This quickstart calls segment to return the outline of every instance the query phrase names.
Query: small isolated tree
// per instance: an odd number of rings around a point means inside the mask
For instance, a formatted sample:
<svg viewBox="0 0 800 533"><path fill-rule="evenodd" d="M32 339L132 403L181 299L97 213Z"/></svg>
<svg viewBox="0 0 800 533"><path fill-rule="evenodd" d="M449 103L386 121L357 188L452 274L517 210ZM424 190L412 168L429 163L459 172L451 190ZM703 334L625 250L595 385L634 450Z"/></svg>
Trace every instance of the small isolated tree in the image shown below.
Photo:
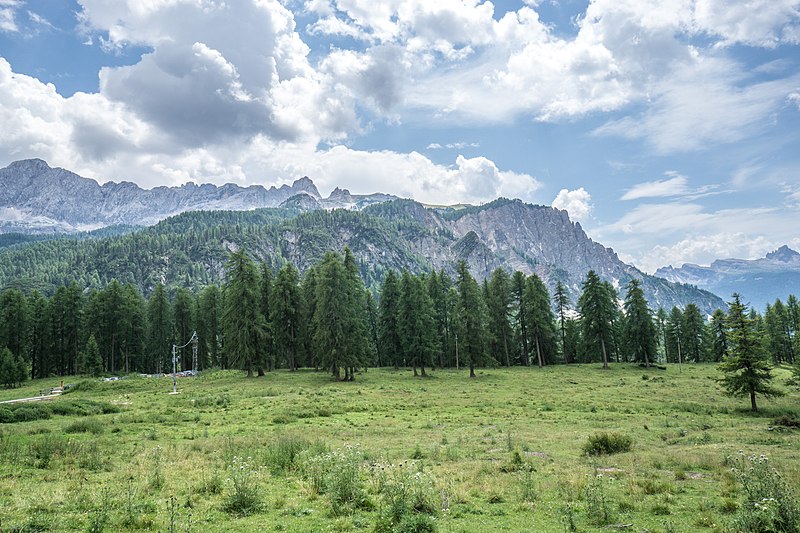
<svg viewBox="0 0 800 533"><path fill-rule="evenodd" d="M727 318L729 355L720 365L720 369L725 375L720 381L729 396L750 396L752 411L757 411L756 396L761 395L767 398L783 395L781 391L770 386L772 376L763 345L763 340L747 310L747 306L741 303L740 294L734 293Z"/></svg>
<svg viewBox="0 0 800 533"><path fill-rule="evenodd" d="M103 362L97 342L94 335L91 335L88 340L82 359L84 365L83 372L97 378L103 371Z"/></svg>

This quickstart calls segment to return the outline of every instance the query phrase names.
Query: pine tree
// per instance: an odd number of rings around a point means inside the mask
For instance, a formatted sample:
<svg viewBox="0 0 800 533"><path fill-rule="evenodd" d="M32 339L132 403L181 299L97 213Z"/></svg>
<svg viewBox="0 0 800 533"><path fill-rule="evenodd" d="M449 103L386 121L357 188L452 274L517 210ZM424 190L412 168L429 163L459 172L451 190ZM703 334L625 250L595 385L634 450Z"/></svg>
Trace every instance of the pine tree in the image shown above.
<svg viewBox="0 0 800 533"><path fill-rule="evenodd" d="M29 354L29 344L30 322L27 300L21 291L17 289L7 289L0 296L0 345L8 348L15 357L27 358Z"/></svg>
<svg viewBox="0 0 800 533"><path fill-rule="evenodd" d="M341 381L341 368L349 366L348 341L347 336L350 330L348 322L352 317L347 300L347 275L341 260L337 254L329 252L317 267L316 292L315 296L316 306L313 320L314 324L314 346L319 358L319 364L330 371L337 381Z"/></svg>
<svg viewBox="0 0 800 533"><path fill-rule="evenodd" d="M195 329L195 323L193 305L193 299L189 290L182 287L177 289L173 303L173 311L175 336L173 339L173 344L180 346L189 341ZM179 358L179 370L185 370L192 369L192 355L191 350L181 350Z"/></svg>
<svg viewBox="0 0 800 533"><path fill-rule="evenodd" d="M462 362L470 367L470 377L475 378L475 367L485 364L487 360L486 352L488 339L486 313L485 305L478 284L469 271L467 264L463 260L458 262L456 270L457 274L458 301L456 310L458 335L457 340Z"/></svg>
<svg viewBox="0 0 800 533"><path fill-rule="evenodd" d="M633 360L644 364L648 368L655 355L656 337L656 330L639 280L632 278L628 284L626 298L624 304L625 317L623 331L623 342L627 352L633 356Z"/></svg>
<svg viewBox="0 0 800 533"><path fill-rule="evenodd" d="M263 340L265 332L265 321L260 311L259 276L255 263L241 250L231 253L226 269L225 299L222 323L225 334L225 348L231 365L247 370L247 376L252 377L255 364L257 360L259 347L263 346Z"/></svg>
<svg viewBox="0 0 800 533"><path fill-rule="evenodd" d="M406 270L402 275L400 283L400 311L398 320L401 342L405 350L405 361L411 365L415 376L417 375L417 368L419 365L422 377L426 375L425 366L432 366L436 351L435 344L435 325L433 305L422 278L413 276Z"/></svg>
<svg viewBox="0 0 800 533"><path fill-rule="evenodd" d="M608 369L608 352L609 346L613 341L613 322L615 314L615 304L607 287L593 270L590 270L582 286L582 293L578 302L578 307L581 318L582 337L587 350L596 357L602 355L603 368Z"/></svg>
<svg viewBox="0 0 800 533"><path fill-rule="evenodd" d="M90 335L86 345L83 357L84 364L83 371L86 374L96 377L100 376L103 372L104 368L103 361L99 347L94 335Z"/></svg>
<svg viewBox="0 0 800 533"><path fill-rule="evenodd" d="M729 355L728 348L726 317L725 313L721 310L717 308L712 315L709 325L709 335L711 339L710 355L709 357L712 362L721 362Z"/></svg>
<svg viewBox="0 0 800 533"><path fill-rule="evenodd" d="M220 322L221 295L218 286L213 284L206 287L198 297L198 322L197 331L199 339L198 353L199 365L202 370L211 366L221 366L220 355L220 339L221 335Z"/></svg>
<svg viewBox="0 0 800 533"><path fill-rule="evenodd" d="M30 326L30 336L29 343L30 347L31 379L47 377L50 372L50 349L51 345L50 334L52 330L50 320L50 304L38 291L34 290L28 299L27 306L29 310Z"/></svg>
<svg viewBox="0 0 800 533"><path fill-rule="evenodd" d="M383 282L379 307L379 322L378 326L379 336L379 358L379 363L390 364L397 368L403 364L404 350L401 340L399 331L400 301L400 289L397 277L393 270L388 270Z"/></svg>
<svg viewBox="0 0 800 533"><path fill-rule="evenodd" d="M702 358L704 348L703 344L705 328L705 322L699 308L693 303L688 303L683 312L683 336L681 340L684 361L699 362Z"/></svg>
<svg viewBox="0 0 800 533"><path fill-rule="evenodd" d="M520 271L516 271L512 277L511 285L515 304L517 332L518 341L517 345L519 353L518 356L521 364L528 367L530 363L530 352L528 344L527 319L526 313L525 290L527 283L527 279L524 273Z"/></svg>
<svg viewBox="0 0 800 533"><path fill-rule="evenodd" d="M349 353L350 364L349 374L346 366L346 378L353 382L356 368L365 366L368 359L369 340L368 336L366 299L364 294L366 290L360 274L360 269L350 248L346 246L344 250L343 263L347 279L346 292L348 306L352 314L352 320L347 324L351 329L348 333L350 342Z"/></svg>
<svg viewBox="0 0 800 533"><path fill-rule="evenodd" d="M783 395L781 391L769 385L773 377L763 348L763 339L758 331L753 318L748 315L747 306L741 303L740 294L733 293L733 301L729 303L729 310L727 318L729 350L731 354L720 365L720 369L725 375L720 381L729 396L750 396L751 411L757 411L756 396L761 395L767 398Z"/></svg>
<svg viewBox="0 0 800 533"><path fill-rule="evenodd" d="M297 355L301 348L300 343L301 296L299 284L299 275L296 268L290 263L286 263L279 271L273 284L270 308L271 315L270 320L274 337L274 345L280 361L285 362L290 372L298 369Z"/></svg>
<svg viewBox="0 0 800 533"><path fill-rule="evenodd" d="M528 324L527 331L530 337L528 342L536 356L539 368L555 359L556 351L556 338L555 319L553 315L551 303L547 289L541 279L535 273L527 278L524 301L525 299L526 315Z"/></svg>
<svg viewBox="0 0 800 533"><path fill-rule="evenodd" d="M570 305L569 297L566 288L560 280L556 284L554 295L555 304L557 309L557 316L560 330L561 350L565 363L571 362L570 358L567 356L566 341L566 323L567 319L566 314Z"/></svg>
<svg viewBox="0 0 800 533"><path fill-rule="evenodd" d="M6 388L10 388L14 386L16 382L17 372L14 356L10 349L6 348L2 348L0 351L0 383Z"/></svg>
<svg viewBox="0 0 800 533"><path fill-rule="evenodd" d="M157 283L147 303L148 329L146 343L146 358L145 367L155 372L164 372L171 368L171 355L173 320L171 307L167 298L166 290L162 284Z"/></svg>
<svg viewBox="0 0 800 533"><path fill-rule="evenodd" d="M273 279L271 266L266 262L261 262L261 269L260 298L260 311L265 323L265 334L263 351L258 371L259 375L263 375L265 366L270 371L277 367L276 345L272 320ZM290 371L295 369L290 367Z"/></svg>
<svg viewBox="0 0 800 533"><path fill-rule="evenodd" d="M486 303L492 342L492 353L502 354L506 367L511 367L511 358L510 354L512 338L512 332L510 317L513 300L510 275L503 269L498 267L492 273L487 285L487 294Z"/></svg>
<svg viewBox="0 0 800 533"><path fill-rule="evenodd" d="M682 345L684 336L683 329L684 325L683 314L681 310L677 307L673 307L667 319L665 331L666 359L669 362L682 364L684 358Z"/></svg>

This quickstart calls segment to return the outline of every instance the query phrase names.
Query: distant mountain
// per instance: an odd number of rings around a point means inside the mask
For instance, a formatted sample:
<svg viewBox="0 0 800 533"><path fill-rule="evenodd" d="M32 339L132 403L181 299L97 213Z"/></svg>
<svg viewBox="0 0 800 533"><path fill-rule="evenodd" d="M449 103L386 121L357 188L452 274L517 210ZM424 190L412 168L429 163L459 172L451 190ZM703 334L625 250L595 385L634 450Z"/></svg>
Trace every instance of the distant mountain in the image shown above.
<svg viewBox="0 0 800 533"><path fill-rule="evenodd" d="M685 264L678 269L671 266L659 268L655 275L674 282L690 284L713 292L728 298L735 292L741 293L744 301L762 311L768 303L772 303L778 298L784 300L790 294L800 295L800 253L785 245L761 258L753 260L732 259L716 260L709 266L701 266L694 264Z"/></svg>
<svg viewBox="0 0 800 533"><path fill-rule="evenodd" d="M327 198L322 198L312 180L307 177L300 178L291 185L267 188L257 185L246 187L230 184L219 186L209 184L197 185L192 182L179 187L158 187L146 190L130 182L108 182L102 185L61 168L52 168L41 159L16 161L0 171L0 233L65 233L91 230L112 225L152 225L164 219L187 211L208 210L248 210L267 207L276 207L293 197L304 195L319 208L326 209L341 208L360 209L373 203L394 199L389 195L351 195L348 191L337 189Z"/></svg>
<svg viewBox="0 0 800 533"><path fill-rule="evenodd" d="M571 222L565 211L503 198L479 207L449 208L428 208L412 200L393 200L364 207L361 211L313 209L321 201L303 193L284 199L283 208L242 211L209 211L185 213L136 232L121 236L86 240L58 239L15 246L0 251L0 287L13 286L50 293L54 287L74 279L87 286L102 286L113 278L136 284L147 294L158 281L173 286L197 287L221 280L228 251L243 247L249 254L276 267L291 260L302 272L322 258L327 251L351 247L368 287L378 287L388 269L407 269L418 272L443 269L453 275L458 260L467 261L473 274L482 279L497 267L540 275L552 290L558 280L567 285L574 305L587 272L592 269L623 292L629 279L640 278L650 305L669 307L694 302L707 313L726 304L712 293L650 276L621 261L614 251L590 240L578 223ZM345 191L330 195L348 206L354 197Z"/></svg>

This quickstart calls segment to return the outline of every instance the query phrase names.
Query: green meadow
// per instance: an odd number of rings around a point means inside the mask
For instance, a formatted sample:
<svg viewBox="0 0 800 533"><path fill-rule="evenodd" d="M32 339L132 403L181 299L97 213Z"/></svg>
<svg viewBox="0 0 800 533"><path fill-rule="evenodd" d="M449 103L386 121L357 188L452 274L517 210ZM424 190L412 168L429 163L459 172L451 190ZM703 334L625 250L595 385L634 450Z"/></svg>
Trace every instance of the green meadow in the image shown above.
<svg viewBox="0 0 800 533"><path fill-rule="evenodd" d="M790 370L777 368L775 381L788 395L772 400L759 400L760 412L751 415L748 400L724 397L716 380L721 376L713 365L669 365L665 371L619 364L604 372L598 364L482 370L471 380L467 371L436 370L428 378L415 378L405 370L373 369L357 374L355 382L333 382L327 373L308 370L272 372L261 378L247 378L239 371L220 371L178 380L178 395L171 395L172 379L131 377L115 382L72 379L79 386L55 399L21 405L0 404L0 531L454 531L736 531L742 523L748 494L736 471L747 467L750 454L764 455L788 486L787 498L793 501L800 484L800 392L785 385ZM0 392L0 401L36 395L41 389L58 385L59 379L42 379Z"/></svg>

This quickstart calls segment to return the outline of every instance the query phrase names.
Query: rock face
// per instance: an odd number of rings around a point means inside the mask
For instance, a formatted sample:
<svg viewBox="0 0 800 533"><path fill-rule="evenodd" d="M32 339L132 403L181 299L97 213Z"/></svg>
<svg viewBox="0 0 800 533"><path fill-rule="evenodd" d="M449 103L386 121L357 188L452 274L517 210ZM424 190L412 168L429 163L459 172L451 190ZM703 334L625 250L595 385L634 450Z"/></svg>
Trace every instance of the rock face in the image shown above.
<svg viewBox="0 0 800 533"><path fill-rule="evenodd" d="M267 188L257 185L242 187L232 184L220 186L209 184L198 185L191 183L178 187L157 187L147 191L130 182L110 182L100 185L96 182L60 168L52 168L42 160L32 159L14 162L0 171L0 233L16 232L29 233L60 233L89 230L112 225L151 225L171 216L187 211L206 210L246 210L265 207L275 207L299 194L306 195L312 201L303 203L313 208L337 208L360 209L367 205L394 198L389 195L341 195L338 189L327 199L323 199L312 180L307 177L300 178L291 185Z"/></svg>
<svg viewBox="0 0 800 533"><path fill-rule="evenodd" d="M0 287L15 281L16 269L3 270L3 265L25 264L30 281L97 274L106 279L127 279L145 289L153 285L152 275L180 285L191 274L201 284L219 280L227 251L242 245L260 259L293 261L302 271L322 258L325 252L351 247L369 284L379 283L387 269L408 269L415 272L437 269L454 274L457 262L464 259L477 279L487 278L495 268L538 274L552 290L559 280L568 288L574 305L588 270L594 270L623 294L625 286L632 278L640 279L651 307L696 304L707 313L726 305L718 296L696 288L647 275L620 260L614 251L591 240L578 223L571 222L566 211L501 198L482 206L432 207L384 194L356 195L339 188L323 199L310 179L304 178L278 188L199 185L143 190L132 183L110 183L103 185L61 169L53 169L41 160L17 162L0 171L0 206L6 206L5 230L56 231L121 224L149 225L178 212L202 210L206 213L187 213L123 237L129 245L110 247L127 256L112 258L102 241L87 240L77 244L64 240L49 246L80 246L83 264L62 264L60 276L52 276L52 264L40 272L34 249L42 243L31 243L0 255ZM282 210L250 211L255 207L282 206ZM180 258L172 257L177 240L182 241ZM54 257L74 256L70 253L55 252ZM215 232L201 231L208 224ZM224 237L209 237L214 232Z"/></svg>
<svg viewBox="0 0 800 533"><path fill-rule="evenodd" d="M790 294L800 295L800 254L785 245L761 258L753 260L731 259L716 260L707 267L694 264L685 264L679 268L669 266L658 269L656 275L675 282L691 284L729 298L735 292L741 293L744 301L761 311L768 304L779 298L783 300Z"/></svg>

